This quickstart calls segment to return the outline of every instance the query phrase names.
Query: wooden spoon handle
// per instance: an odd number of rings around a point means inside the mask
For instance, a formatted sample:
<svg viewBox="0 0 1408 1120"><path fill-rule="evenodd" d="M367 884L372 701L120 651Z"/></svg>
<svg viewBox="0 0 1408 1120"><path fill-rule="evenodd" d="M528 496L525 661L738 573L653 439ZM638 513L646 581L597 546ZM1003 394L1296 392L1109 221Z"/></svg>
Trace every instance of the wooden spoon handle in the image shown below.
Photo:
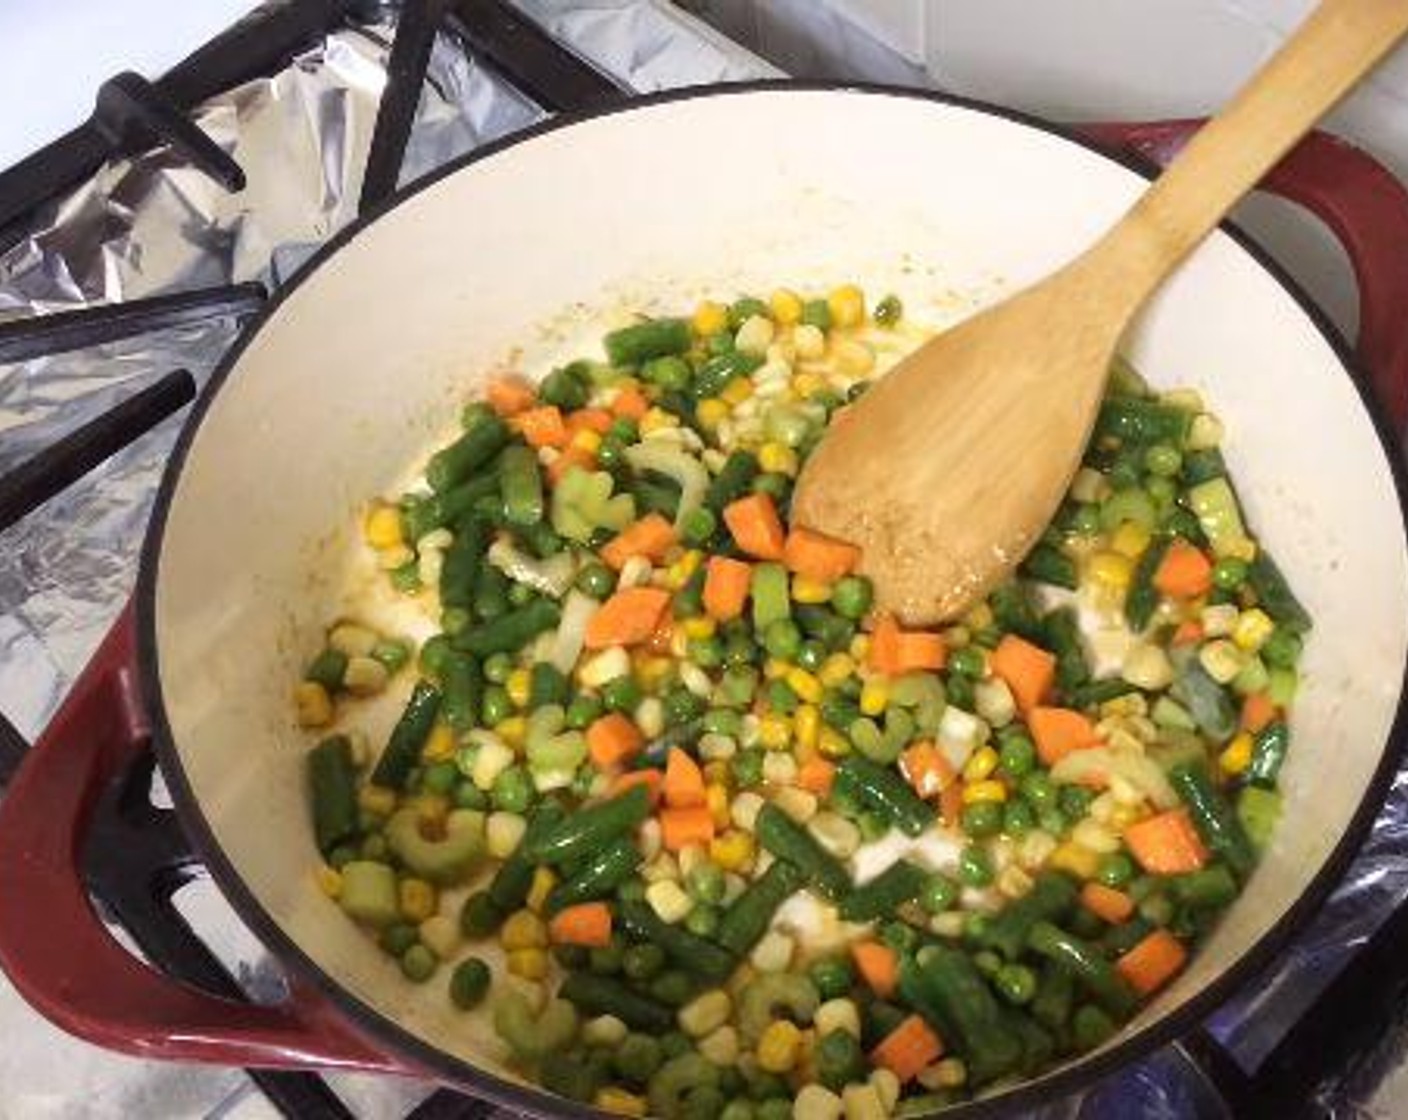
<svg viewBox="0 0 1408 1120"><path fill-rule="evenodd" d="M1126 289L1139 303L1303 135L1381 59L1408 30L1408 0L1325 0L1233 100L1192 138L1177 158L1102 242L1124 260L1122 271L1135 290Z"/></svg>

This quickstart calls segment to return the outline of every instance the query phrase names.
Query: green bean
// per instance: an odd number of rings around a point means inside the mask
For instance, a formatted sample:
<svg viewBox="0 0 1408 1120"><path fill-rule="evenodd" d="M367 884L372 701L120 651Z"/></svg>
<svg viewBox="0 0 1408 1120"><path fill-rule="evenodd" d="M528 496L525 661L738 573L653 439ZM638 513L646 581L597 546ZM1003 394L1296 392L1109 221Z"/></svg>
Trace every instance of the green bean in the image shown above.
<svg viewBox="0 0 1408 1120"><path fill-rule="evenodd" d="M534 862L561 865L590 855L600 847L626 834L649 815L650 807L649 795L644 786L638 785L620 795L577 812L548 831L526 843L526 853Z"/></svg>
<svg viewBox="0 0 1408 1120"><path fill-rule="evenodd" d="M434 530L454 524L464 517L477 512L478 504L485 498L495 497L499 491L498 471L482 473L449 490L413 500L404 505L402 513L406 538L413 543Z"/></svg>
<svg viewBox="0 0 1408 1120"><path fill-rule="evenodd" d="M847 647L855 635L855 626L852 621L825 607L813 604L796 604L792 610L804 635L819 641L829 650L838 651Z"/></svg>
<svg viewBox="0 0 1408 1120"><path fill-rule="evenodd" d="M840 916L847 921L862 922L892 915L899 906L917 899L928 883L929 873L907 860L901 859L896 861L869 882L851 891L840 904Z"/></svg>
<svg viewBox="0 0 1408 1120"><path fill-rule="evenodd" d="M750 375L762 365L764 359L759 355L735 350L729 353L717 355L707 360L698 370L693 387L693 397L698 400L718 396L733 380Z"/></svg>
<svg viewBox="0 0 1408 1120"><path fill-rule="evenodd" d="M1116 1023L1100 1008L1093 1005L1084 1005L1076 1011L1072 1025L1072 1039L1077 1051L1084 1051L1096 1048L1112 1037L1117 1029Z"/></svg>
<svg viewBox="0 0 1408 1120"><path fill-rule="evenodd" d="M1174 897L1181 905L1202 908L1219 908L1232 902L1239 893L1237 882L1227 867L1220 864L1212 864L1200 870L1176 876L1170 880L1169 885Z"/></svg>
<svg viewBox="0 0 1408 1120"><path fill-rule="evenodd" d="M707 572L706 566L702 565L695 570L675 593L672 600L672 617L683 619L697 616L703 613L703 590Z"/></svg>
<svg viewBox="0 0 1408 1120"><path fill-rule="evenodd" d="M546 902L546 909L551 914L574 904L607 897L634 874L642 859L640 852L630 837L622 836L593 853L590 859L568 879L554 887Z"/></svg>
<svg viewBox="0 0 1408 1120"><path fill-rule="evenodd" d="M932 823L934 815L932 808L919 798L895 771L850 754L840 761L837 768L837 779L843 778L848 790L852 790L861 802L882 816L911 837L918 836Z"/></svg>
<svg viewBox="0 0 1408 1120"><path fill-rule="evenodd" d="M706 491L705 504L717 514L721 514L725 506L746 495L759 469L755 456L745 451L735 451L730 454Z"/></svg>
<svg viewBox="0 0 1408 1120"><path fill-rule="evenodd" d="M664 480L645 474L640 474L630 478L625 490L635 498L638 513L642 515L653 512L658 513L669 520L673 520L677 515L681 492L678 484L668 480Z"/></svg>
<svg viewBox="0 0 1408 1120"><path fill-rule="evenodd" d="M633 1029L657 1034L669 1030L674 1024L675 1016L668 1006L635 992L618 980L589 973L576 972L568 976L559 989L558 995L589 1015L614 1015Z"/></svg>
<svg viewBox="0 0 1408 1120"><path fill-rule="evenodd" d="M589 401L590 386L584 373L574 364L554 369L539 385L539 396L544 404L557 406L561 409L569 411L585 407Z"/></svg>
<svg viewBox="0 0 1408 1120"><path fill-rule="evenodd" d="M1239 794L1237 804L1237 816L1246 834L1256 850L1261 851L1267 847L1282 809L1283 799L1279 791L1248 785Z"/></svg>
<svg viewBox="0 0 1408 1120"><path fill-rule="evenodd" d="M1016 960L1025 950L1028 936L1036 923L1042 921L1060 921L1075 907L1078 894L1075 884L1064 873L1052 871L1038 874L1031 889L1021 897L1008 902L987 924L978 940L978 944L998 951L1009 960Z"/></svg>
<svg viewBox="0 0 1408 1120"><path fill-rule="evenodd" d="M1056 1041L1050 1033L1025 1012L1010 1008L1003 1008L1001 1017L1011 1033L1017 1037L1022 1049L1020 1069L1025 1076L1033 1076L1048 1065L1056 1053Z"/></svg>
<svg viewBox="0 0 1408 1120"><path fill-rule="evenodd" d="M440 681L443 697L443 711L447 722L454 731L462 733L478 727L483 689L483 679L478 662L470 655L452 650L446 656L440 669Z"/></svg>
<svg viewBox="0 0 1408 1120"><path fill-rule="evenodd" d="M732 952L681 928L664 922L647 903L620 903L618 912L621 928L636 939L659 946L678 967L715 985L721 984L730 977L737 963Z"/></svg>
<svg viewBox="0 0 1408 1120"><path fill-rule="evenodd" d="M1081 640L1077 615L1073 608L1065 607L1047 613L1042 620L1045 644L1056 656L1056 683L1064 696L1089 681L1090 675Z"/></svg>
<svg viewBox="0 0 1408 1120"><path fill-rule="evenodd" d="M544 511L543 484L538 459L533 449L524 445L515 445L506 449L500 458L499 487L506 519L511 525L524 526L536 524L542 520Z"/></svg>
<svg viewBox="0 0 1408 1120"><path fill-rule="evenodd" d="M1019 581L1010 581L995 589L989 596L989 604L993 612L995 625L1003 631L1016 634L1038 644L1041 640L1041 626L1026 588Z"/></svg>
<svg viewBox="0 0 1408 1120"><path fill-rule="evenodd" d="M549 800L541 803L530 820L523 837L518 846L500 866L487 889L487 896L505 915L521 908L526 900L532 883L535 864L528 852L529 845L556 828L567 814L557 802Z"/></svg>
<svg viewBox="0 0 1408 1120"><path fill-rule="evenodd" d="M1042 966L1037 989L1031 1005L1031 1011L1036 1020L1053 1032L1061 1033L1069 1021L1074 1001L1075 978L1069 969L1057 962L1047 961Z"/></svg>
<svg viewBox="0 0 1408 1120"><path fill-rule="evenodd" d="M509 609L508 591L509 587L508 578L503 571L494 565L485 563L479 567L472 589L472 611L477 618L486 621L491 621L507 613Z"/></svg>
<svg viewBox="0 0 1408 1120"><path fill-rule="evenodd" d="M325 856L340 844L355 837L359 831L359 811L356 789L356 775L349 738L339 734L324 739L307 754L305 765L316 840L319 849Z"/></svg>
<svg viewBox="0 0 1408 1120"><path fill-rule="evenodd" d="M1284 576L1265 548L1259 548L1248 569L1247 580L1263 610L1281 627L1297 635L1312 628L1312 619L1291 590Z"/></svg>
<svg viewBox="0 0 1408 1120"><path fill-rule="evenodd" d="M1121 1020L1129 1018L1137 1007L1139 997L1114 968L1095 947L1046 921L1038 921L1032 927L1028 936L1028 947L1039 956L1067 967L1099 1003Z"/></svg>
<svg viewBox="0 0 1408 1120"><path fill-rule="evenodd" d="M1078 577L1075 562L1055 545L1039 543L1028 554L1019 567L1019 572L1022 576L1040 582L1073 590L1078 586Z"/></svg>
<svg viewBox="0 0 1408 1120"><path fill-rule="evenodd" d="M1072 691L1068 698L1069 706L1078 709L1085 709L1097 706L1137 691L1136 686L1118 676L1088 682Z"/></svg>
<svg viewBox="0 0 1408 1120"><path fill-rule="evenodd" d="M970 958L962 952L932 945L923 951L918 962L905 961L901 968L901 990L927 1020L933 1018L940 1032L961 1042L971 1084L982 1084L1010 1072L1018 1066L1023 1056L1021 1043L1008 1028L997 1000Z"/></svg>
<svg viewBox="0 0 1408 1120"><path fill-rule="evenodd" d="M441 693L427 681L421 680L416 685L402 715L393 729L380 758L372 772L371 779L373 784L394 789L402 787L411 771L419 760L421 750L430 734L441 705Z"/></svg>
<svg viewBox="0 0 1408 1120"><path fill-rule="evenodd" d="M1287 725L1281 722L1273 722L1257 734L1254 743L1251 760L1245 775L1247 781L1254 785L1274 789L1289 747L1290 735Z"/></svg>
<svg viewBox="0 0 1408 1120"><path fill-rule="evenodd" d="M1120 924L1108 928L1100 939L1100 947L1106 956L1116 959L1135 947L1157 927L1137 913L1128 920Z"/></svg>
<svg viewBox="0 0 1408 1120"><path fill-rule="evenodd" d="M449 490L481 468L508 445L512 434L507 425L495 415L478 422L456 441L431 456L426 471L426 479L434 491L441 492Z"/></svg>
<svg viewBox="0 0 1408 1120"><path fill-rule="evenodd" d="M663 318L650 320L613 331L605 336L604 347L609 361L615 366L637 366L651 359L685 352L691 344L691 329L685 319Z"/></svg>
<svg viewBox="0 0 1408 1120"><path fill-rule="evenodd" d="M557 626L561 616L558 604L546 599L536 599L524 606L477 626L472 626L453 637L452 644L455 649L471 653L482 658L498 652L516 652L540 634Z"/></svg>
<svg viewBox="0 0 1408 1120"><path fill-rule="evenodd" d="M334 692L342 688L349 659L342 651L329 647L322 650L309 664L304 673L304 679L321 684L328 692Z"/></svg>
<svg viewBox="0 0 1408 1120"><path fill-rule="evenodd" d="M1154 539L1146 549L1135 566L1125 600L1124 613L1130 629L1137 633L1142 632L1149 622L1162 596L1154 584L1154 577L1171 543L1172 537L1161 535Z"/></svg>
<svg viewBox="0 0 1408 1120"><path fill-rule="evenodd" d="M1256 853L1239 820L1226 800L1214 784L1205 766L1194 763L1175 766L1169 773L1169 780L1186 804L1196 829L1209 850L1222 857L1239 879L1245 880L1256 864Z"/></svg>
<svg viewBox="0 0 1408 1120"><path fill-rule="evenodd" d="M1225 461L1219 449L1215 448L1188 450L1183 453L1180 477L1185 486L1191 487L1214 478L1227 476L1227 471Z"/></svg>
<svg viewBox="0 0 1408 1120"><path fill-rule="evenodd" d="M1185 410L1153 401L1129 397L1114 397L1102 402L1091 439L1096 440L1111 436L1130 444L1166 443L1180 449L1186 441L1193 415Z"/></svg>
<svg viewBox="0 0 1408 1120"><path fill-rule="evenodd" d="M727 950L740 956L750 951L766 932L777 909L806 884L804 876L792 863L778 859L737 898L724 912L714 939Z"/></svg>
<svg viewBox="0 0 1408 1120"><path fill-rule="evenodd" d="M825 849L805 830L774 804L764 804L756 819L755 834L759 844L778 858L792 863L803 873L810 885L832 900L842 900L851 889L851 881L843 865Z"/></svg>

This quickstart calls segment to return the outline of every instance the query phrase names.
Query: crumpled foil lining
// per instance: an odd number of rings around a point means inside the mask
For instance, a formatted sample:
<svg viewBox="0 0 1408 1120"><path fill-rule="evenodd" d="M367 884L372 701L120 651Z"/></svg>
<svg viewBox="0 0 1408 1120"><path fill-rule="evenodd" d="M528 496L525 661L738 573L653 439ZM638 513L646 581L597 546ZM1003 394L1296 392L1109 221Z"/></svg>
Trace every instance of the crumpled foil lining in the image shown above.
<svg viewBox="0 0 1408 1120"><path fill-rule="evenodd" d="M382 26L335 31L281 73L216 97L197 113L197 122L246 168L249 186L231 196L163 150L113 164L37 217L32 235L0 256L0 320L208 285L259 279L273 288L285 281L327 237L354 217L392 29ZM0 710L29 738L40 732L131 591L141 541L159 475L182 421L174 416L0 537ZM1271 972L1214 1017L1209 1028L1251 1069L1408 889L1408 777L1400 775L1371 839L1327 907ZM0 365L0 472L173 368L187 367L202 383L237 334L233 321L217 321L89 350ZM775 69L660 0L519 0L520 8L636 91L775 75ZM466 57L456 41L443 34L436 43L400 179L409 182L451 158L541 118L540 109ZM1112 1078L1090 1093L1042 1108L1043 1118L1211 1115L1180 1052L1170 1048ZM183 892L181 905L250 989L268 991L271 973L217 892L196 885ZM387 1078L343 1076L332 1079L360 1116L396 1116L425 1091ZM228 1105L155 1105L150 1084L142 1095L113 1097L95 1113L159 1115L226 1113ZM1328 1102L1336 1112L1390 1116L1367 1097ZM245 1098L253 1089L226 1074L210 1082L211 1089ZM199 1097L193 1081L214 1071L183 1071L182 1093Z"/></svg>

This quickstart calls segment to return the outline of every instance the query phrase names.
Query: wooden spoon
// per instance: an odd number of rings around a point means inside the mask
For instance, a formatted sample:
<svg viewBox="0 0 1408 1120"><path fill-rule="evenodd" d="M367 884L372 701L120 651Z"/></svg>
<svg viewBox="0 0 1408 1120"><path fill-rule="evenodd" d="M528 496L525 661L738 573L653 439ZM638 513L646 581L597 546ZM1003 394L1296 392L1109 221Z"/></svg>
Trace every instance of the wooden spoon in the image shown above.
<svg viewBox="0 0 1408 1120"><path fill-rule="evenodd" d="M940 334L909 356L838 417L800 475L792 507L793 522L862 547L861 570L875 582L878 606L910 624L934 623L960 614L1010 573L1043 532L1067 490L1090 433L1117 343L1129 322L1156 287L1284 153L1408 31L1408 0L1325 0L1231 103L1192 138L1176 160L1113 228L1081 256L1037 284Z"/></svg>

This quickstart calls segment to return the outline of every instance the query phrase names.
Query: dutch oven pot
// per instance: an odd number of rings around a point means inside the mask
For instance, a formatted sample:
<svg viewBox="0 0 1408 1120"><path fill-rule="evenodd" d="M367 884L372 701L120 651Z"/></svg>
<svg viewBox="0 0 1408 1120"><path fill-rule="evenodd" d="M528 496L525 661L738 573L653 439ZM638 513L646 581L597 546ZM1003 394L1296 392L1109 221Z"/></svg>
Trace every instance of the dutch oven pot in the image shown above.
<svg viewBox="0 0 1408 1120"><path fill-rule="evenodd" d="M76 1034L132 1053L253 1066L373 1068L436 1078L519 1109L564 1115L591 1112L521 1084L485 1023L454 1011L439 989L412 985L310 881L316 854L301 780L306 734L294 728L288 692L335 604L361 502L400 483L479 379L519 346L529 368L596 334L584 309L686 306L702 294L859 281L869 289L952 295L952 307L969 306L1044 275L1088 244L1146 185L1140 173L1045 125L1003 111L926 94L763 85L663 96L578 119L554 121L447 168L336 237L263 314L215 374L165 476L144 557L135 607L119 624L12 784L0 811L0 964L40 1012ZM1255 249L1231 230L1215 233L1155 299L1128 341L1129 357L1155 383L1196 385L1228 424L1228 460L1252 519L1315 618L1283 781L1287 807L1271 848L1240 899L1178 979L1101 1050L992 1098L995 1105L1033 1104L1093 1080L1187 1030L1264 964L1320 901L1362 838L1393 774L1408 635L1408 572L1401 473L1366 383L1326 322ZM105 782L151 739L183 825L240 915L289 969L290 996L279 1006L237 1005L161 978L121 950L96 919L75 869L94 803ZM1401 326L1408 303L1408 199L1366 156L1314 136L1273 173L1271 184L1321 213L1349 248L1363 291L1360 353L1401 425L1408 393L1408 349ZM1097 138L1165 160L1191 130L1188 124L1097 129Z"/></svg>

